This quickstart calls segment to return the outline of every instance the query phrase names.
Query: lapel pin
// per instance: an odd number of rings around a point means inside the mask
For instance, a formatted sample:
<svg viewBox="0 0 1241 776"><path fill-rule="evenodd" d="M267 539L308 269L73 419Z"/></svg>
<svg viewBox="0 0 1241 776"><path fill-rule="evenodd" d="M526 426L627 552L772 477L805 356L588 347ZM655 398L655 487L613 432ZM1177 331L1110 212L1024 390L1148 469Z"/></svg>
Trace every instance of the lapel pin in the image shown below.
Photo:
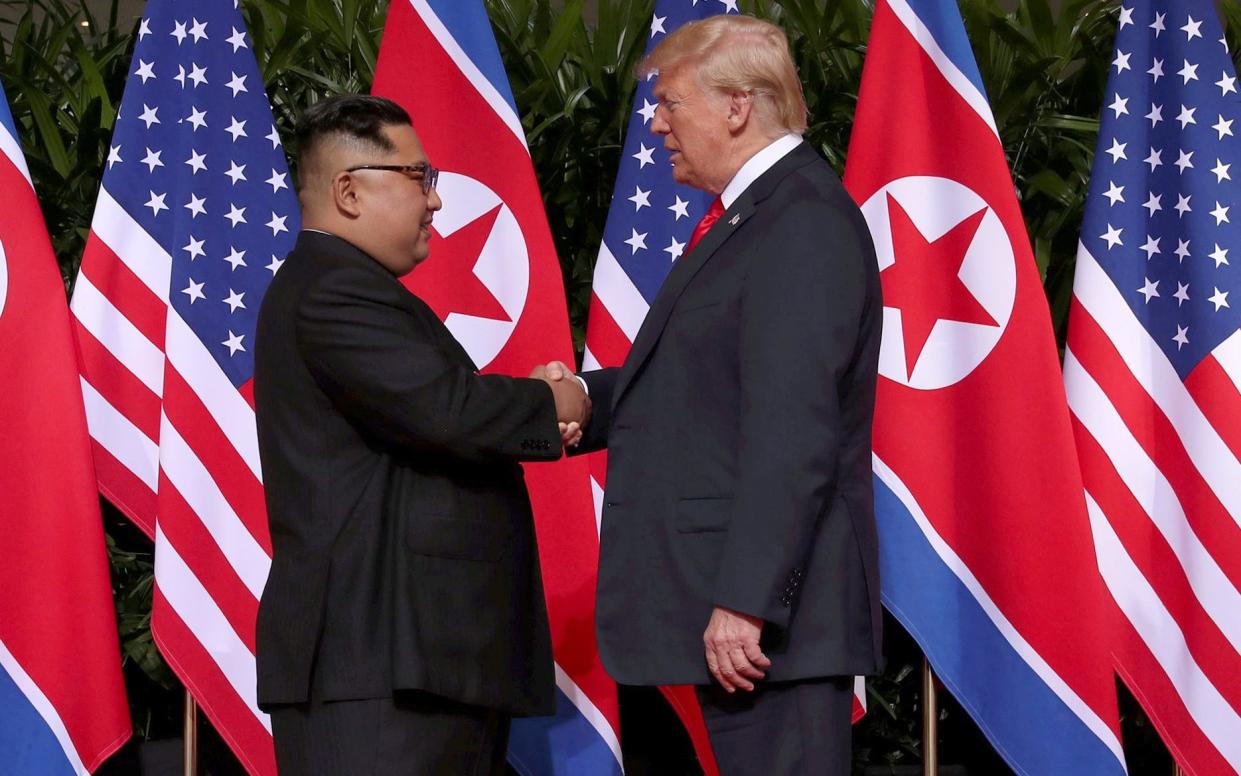
<svg viewBox="0 0 1241 776"><path fill-rule="evenodd" d="M739 214L732 216L729 222L730 225L735 227L739 222Z"/></svg>

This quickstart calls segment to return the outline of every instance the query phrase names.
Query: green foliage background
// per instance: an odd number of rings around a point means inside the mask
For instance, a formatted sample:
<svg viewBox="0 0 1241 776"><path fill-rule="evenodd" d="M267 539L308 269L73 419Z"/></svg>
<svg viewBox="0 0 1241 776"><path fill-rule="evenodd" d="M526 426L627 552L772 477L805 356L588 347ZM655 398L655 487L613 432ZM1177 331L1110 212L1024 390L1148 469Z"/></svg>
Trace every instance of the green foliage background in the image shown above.
<svg viewBox="0 0 1241 776"><path fill-rule="evenodd" d="M653 0L600 0L594 24L583 20L584 0L566 0L553 9L547 0L485 0L526 131L559 254L576 342L582 342L593 265L601 237L635 85L634 68L646 44ZM1010 163L1058 334L1063 338L1077 241L1117 16L1118 0L1018 0L1009 12L992 0L958 0ZM80 4L57 0L0 0L15 21L4 31L0 70L67 287L71 288L86 236L134 39L136 19L120 18L115 1L106 16L94 16ZM386 10L383 0L241 0L280 131L286 139L300 110L324 95L369 90ZM741 0L742 10L772 19L788 31L806 91L812 121L806 135L839 170L843 169L871 16L872 0ZM150 640L151 549L145 538L110 508L106 514L118 614L135 725L145 739L178 734L179 688ZM898 634L893 640L890 671L872 686L872 711L859 734L858 762L884 765L918 761L916 650ZM1135 775L1165 756L1141 715L1126 701L1126 744ZM951 724L964 716L949 704L945 712L947 752L970 749L978 735L964 720L954 735ZM1241 0L1218 0L1235 58L1241 51Z"/></svg>

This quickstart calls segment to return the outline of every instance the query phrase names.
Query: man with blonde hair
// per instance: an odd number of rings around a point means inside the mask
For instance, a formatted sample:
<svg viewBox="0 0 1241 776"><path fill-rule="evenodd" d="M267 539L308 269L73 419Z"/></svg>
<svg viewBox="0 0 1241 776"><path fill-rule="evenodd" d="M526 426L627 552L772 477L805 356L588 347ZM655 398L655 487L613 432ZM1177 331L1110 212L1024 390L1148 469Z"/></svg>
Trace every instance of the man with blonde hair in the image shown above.
<svg viewBox="0 0 1241 776"><path fill-rule="evenodd" d="M806 126L806 105L784 33L769 23L743 16L718 16L685 25L667 37L642 64L642 74L658 73L652 131L662 137L678 181L719 195L660 290L622 367L580 374L595 407L579 449L610 449L602 524L597 615L598 645L606 668L622 684L696 684L722 774L848 774L852 675L877 672L881 659L877 539L873 513L870 432L876 383L882 307L877 262L864 218L826 162L800 137ZM562 364L550 364L550 375L568 375Z"/></svg>

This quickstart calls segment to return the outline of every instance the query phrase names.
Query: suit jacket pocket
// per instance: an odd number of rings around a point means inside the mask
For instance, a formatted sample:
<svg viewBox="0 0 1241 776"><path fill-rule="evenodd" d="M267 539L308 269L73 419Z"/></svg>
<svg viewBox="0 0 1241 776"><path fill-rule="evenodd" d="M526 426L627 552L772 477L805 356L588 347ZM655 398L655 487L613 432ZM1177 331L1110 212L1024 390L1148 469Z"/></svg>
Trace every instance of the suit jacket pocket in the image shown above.
<svg viewBox="0 0 1241 776"><path fill-rule="evenodd" d="M728 530L732 514L732 498L688 498L677 501L675 526L678 532L685 533L719 532Z"/></svg>
<svg viewBox="0 0 1241 776"><path fill-rule="evenodd" d="M446 558L497 562L503 555L511 537L505 525L497 521L439 515L426 515L414 519L406 535L406 546L416 554Z"/></svg>

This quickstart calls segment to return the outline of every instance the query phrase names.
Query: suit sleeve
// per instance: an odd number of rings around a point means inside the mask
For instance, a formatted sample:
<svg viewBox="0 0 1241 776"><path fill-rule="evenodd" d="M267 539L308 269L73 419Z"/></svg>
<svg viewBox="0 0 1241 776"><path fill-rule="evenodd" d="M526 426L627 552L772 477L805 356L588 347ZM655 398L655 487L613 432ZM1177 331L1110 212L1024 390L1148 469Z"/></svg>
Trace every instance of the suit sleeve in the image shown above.
<svg viewBox="0 0 1241 776"><path fill-rule="evenodd" d="M739 356L741 391L738 481L734 494L732 519L715 586L715 603L786 628L791 614L786 593L811 550L821 514L832 501L842 436L839 384L857 355L860 323L867 296L866 261L871 261L870 239L859 219L850 218L851 203L826 203L820 196L801 200L778 215L771 227L770 249L755 262L741 300Z"/></svg>
<svg viewBox="0 0 1241 776"><path fill-rule="evenodd" d="M620 369L615 367L579 373L579 375L586 383L591 401L591 419L583 431L583 437L578 446L567 451L572 455L593 452L606 448L609 430L613 391Z"/></svg>
<svg viewBox="0 0 1241 776"><path fill-rule="evenodd" d="M404 306L399 285L388 288L364 271L348 268L329 273L305 293L298 310L297 337L299 351L318 385L346 417L366 435L387 445L412 451L440 452L468 461L521 460L556 460L562 455L554 399L550 388L540 380L477 374L442 351L431 332Z"/></svg>

